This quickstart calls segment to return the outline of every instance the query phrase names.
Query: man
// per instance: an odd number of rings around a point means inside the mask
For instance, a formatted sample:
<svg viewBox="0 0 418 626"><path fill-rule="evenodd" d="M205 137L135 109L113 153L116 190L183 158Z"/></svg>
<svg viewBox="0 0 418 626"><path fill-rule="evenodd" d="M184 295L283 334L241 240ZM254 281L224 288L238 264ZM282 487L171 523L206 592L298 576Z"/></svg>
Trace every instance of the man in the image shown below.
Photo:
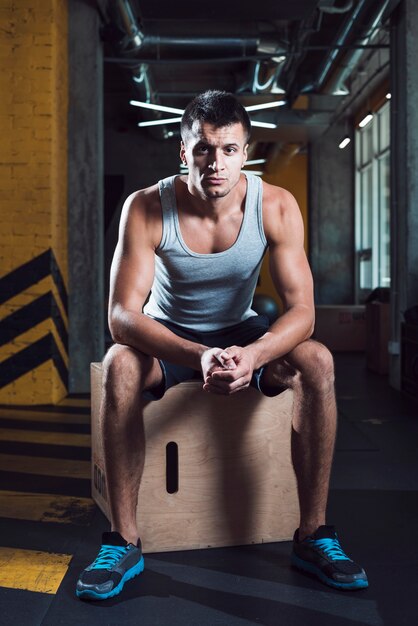
<svg viewBox="0 0 418 626"><path fill-rule="evenodd" d="M294 536L292 562L298 568L314 574L327 584L342 589L357 589L368 585L366 573L344 554L333 527L325 525L325 513L336 428L336 414L332 357L325 347L310 339L314 325L313 281L303 246L303 226L297 202L287 190L263 183L257 177L240 173L246 159L251 125L246 111L231 94L211 90L195 98L186 108L181 125L181 159L189 168L188 176L174 176L130 196L123 207L120 234L112 265L109 313L109 326L115 343L104 358L104 393L102 412L105 463L112 532L106 533L97 559L82 573L77 585L78 597L104 599L120 593L125 581L140 573L144 566L136 523L137 495L144 463L144 430L137 413L141 395L151 400L160 398L168 387L200 374L206 392L226 395L236 393L252 385L267 395L275 395L289 387L294 391L292 458L297 479L301 522ZM274 285L284 304L284 314L269 328L267 320L250 309L261 261L268 247L270 254L270 270Z"/></svg>

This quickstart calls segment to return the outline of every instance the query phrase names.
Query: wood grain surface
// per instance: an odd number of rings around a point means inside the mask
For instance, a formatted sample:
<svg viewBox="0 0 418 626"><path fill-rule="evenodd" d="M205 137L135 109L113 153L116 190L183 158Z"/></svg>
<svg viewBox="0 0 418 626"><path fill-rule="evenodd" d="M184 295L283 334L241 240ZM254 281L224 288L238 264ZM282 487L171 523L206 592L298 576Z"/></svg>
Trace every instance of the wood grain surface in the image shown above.
<svg viewBox="0 0 418 626"><path fill-rule="evenodd" d="M230 396L219 396L203 392L199 381L187 381L169 390L161 400L149 403L143 410L146 439L146 461L138 498L138 528L143 544L144 552L152 552L290 540L298 523L298 506L295 476L291 462L290 441L293 394L289 389L275 398L267 398L252 388ZM93 498L108 517L107 497L99 421L99 412L101 393L101 364L93 363L91 368L92 382L92 456ZM166 445L174 441L178 447L178 489L176 493L168 493L166 486Z"/></svg>

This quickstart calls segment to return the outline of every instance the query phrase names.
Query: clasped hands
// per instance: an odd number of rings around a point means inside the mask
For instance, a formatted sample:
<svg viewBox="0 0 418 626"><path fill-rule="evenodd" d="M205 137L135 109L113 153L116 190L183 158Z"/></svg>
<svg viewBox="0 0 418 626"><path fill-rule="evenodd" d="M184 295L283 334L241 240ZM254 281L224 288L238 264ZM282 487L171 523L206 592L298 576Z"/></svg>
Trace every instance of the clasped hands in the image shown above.
<svg viewBox="0 0 418 626"><path fill-rule="evenodd" d="M237 346L232 346L225 349L215 348L211 348L205 351L201 358L201 365L203 378L204 382L203 389L208 392L224 395L228 395L244 389L249 386L254 370L254 363L249 352L245 348Z"/></svg>

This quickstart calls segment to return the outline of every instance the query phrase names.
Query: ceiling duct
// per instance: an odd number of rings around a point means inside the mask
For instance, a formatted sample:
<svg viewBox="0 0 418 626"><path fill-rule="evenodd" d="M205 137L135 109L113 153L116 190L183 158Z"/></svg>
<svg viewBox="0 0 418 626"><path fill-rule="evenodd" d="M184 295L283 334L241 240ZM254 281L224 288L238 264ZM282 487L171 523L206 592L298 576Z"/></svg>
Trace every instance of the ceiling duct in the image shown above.
<svg viewBox="0 0 418 626"><path fill-rule="evenodd" d="M119 26L125 34L121 40L119 46L121 54L132 56L145 62L153 60L164 62L164 60L178 61L228 59L245 59L256 56L265 56L267 60L285 59L287 53L287 47L281 42L272 38L271 33L267 35L256 33L240 36L232 36L219 33L219 25L215 25L216 31L199 36L194 36L179 34L143 33L139 26L135 17L129 0L118 0L117 5ZM110 8L114 11L114 5Z"/></svg>
<svg viewBox="0 0 418 626"><path fill-rule="evenodd" d="M257 61L254 66L252 84L251 90L253 94L264 93L270 92L271 93L284 93L283 89L279 89L278 80L283 68L286 57L285 55L279 55L267 61Z"/></svg>
<svg viewBox="0 0 418 626"><path fill-rule="evenodd" d="M318 10L323 13L334 14L341 14L346 13L352 9L353 5L353 0L349 0L345 5L338 7L334 6L336 0L322 0L318 6Z"/></svg>
<svg viewBox="0 0 418 626"><path fill-rule="evenodd" d="M123 29L124 35L120 42L120 52L125 55L134 56L141 60L172 60L185 61L197 59L208 60L220 58L240 58L244 60L249 57L266 55L266 58L275 57L280 58L286 55L287 49L282 43L264 35L256 34L241 36L219 35L219 31L200 36L183 35L146 34L142 32L135 17L129 0L118 0L117 6L119 27Z"/></svg>
<svg viewBox="0 0 418 626"><path fill-rule="evenodd" d="M141 64L132 69L132 77L139 97L141 101L149 103L156 101L153 88L151 79L150 77L148 65L141 63Z"/></svg>
<svg viewBox="0 0 418 626"><path fill-rule="evenodd" d="M123 39L120 43L122 49L126 51L137 50L142 47L144 36L137 23L129 1L125 0L117 0L117 6L123 29L126 33Z"/></svg>
<svg viewBox="0 0 418 626"><path fill-rule="evenodd" d="M345 82L352 72L363 53L363 48L355 48L341 54L341 47L353 45L360 46L367 45L380 22L390 0L385 0L381 2L376 1L372 3L368 0L359 0L352 12L344 23L329 53L323 63L314 81L303 89L304 92L315 91L323 93L336 95L346 93Z"/></svg>
<svg viewBox="0 0 418 626"><path fill-rule="evenodd" d="M159 103L153 87L148 62L168 60L182 62L205 60L251 60L252 71L251 86L252 93L283 93L282 89L278 90L277 80L288 52L287 47L270 34L253 33L242 36L234 36L219 33L219 25L216 26L217 32L212 32L199 36L193 36L174 33L169 35L158 33L144 33L139 25L131 4L130 0L118 0L116 4L112 2L108 3L109 13L117 24L116 30L120 33L118 47L122 64L125 58L138 60L138 65L132 66L133 78L140 99L148 103ZM160 126L158 133L163 132L163 136L169 136L173 133ZM149 111L157 119L161 119L161 113ZM261 57L261 60L254 63L254 57Z"/></svg>

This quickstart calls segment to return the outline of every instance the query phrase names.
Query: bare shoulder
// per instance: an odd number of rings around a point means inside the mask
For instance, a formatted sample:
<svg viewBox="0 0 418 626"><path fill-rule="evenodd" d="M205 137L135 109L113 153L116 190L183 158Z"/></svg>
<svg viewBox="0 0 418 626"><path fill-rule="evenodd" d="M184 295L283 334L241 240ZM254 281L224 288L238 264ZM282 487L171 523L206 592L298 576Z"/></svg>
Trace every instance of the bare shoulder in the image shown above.
<svg viewBox="0 0 418 626"><path fill-rule="evenodd" d="M267 183L263 181L263 223L266 236L269 243L278 243L283 240L303 239L303 222L299 206L294 196L287 190L281 187Z"/></svg>
<svg viewBox="0 0 418 626"><path fill-rule="evenodd" d="M158 186L156 183L155 185L136 191L129 195L125 201L122 212L130 216L140 217L148 219L152 219L155 214L161 213L161 207Z"/></svg>
<svg viewBox="0 0 418 626"><path fill-rule="evenodd" d="M162 230L162 212L158 184L148 187L134 192L127 197L123 206L120 223L120 234L128 234L131 236L146 237L150 239L150 243L156 248L161 240Z"/></svg>

